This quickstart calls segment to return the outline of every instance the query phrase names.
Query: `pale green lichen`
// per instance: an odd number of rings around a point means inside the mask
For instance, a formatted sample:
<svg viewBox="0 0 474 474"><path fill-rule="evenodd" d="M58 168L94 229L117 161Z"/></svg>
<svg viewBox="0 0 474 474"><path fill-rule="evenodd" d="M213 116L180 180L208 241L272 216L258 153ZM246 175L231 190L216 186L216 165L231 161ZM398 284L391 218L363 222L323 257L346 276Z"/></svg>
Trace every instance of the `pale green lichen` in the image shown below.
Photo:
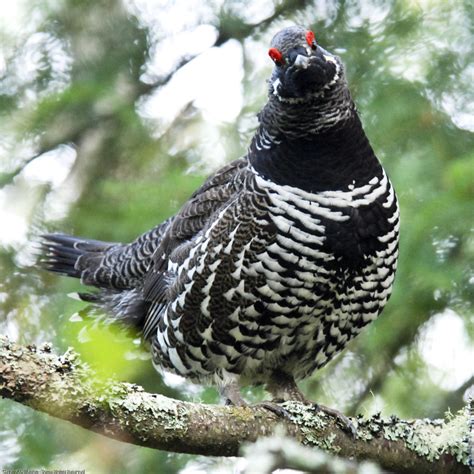
<svg viewBox="0 0 474 474"><path fill-rule="evenodd" d="M324 412L320 411L315 407L302 404L303 403L288 401L290 402L286 402L282 405L287 411L291 417L299 426L303 425L309 428L316 429L322 429L326 427L327 423L324 418L327 416Z"/></svg>
<svg viewBox="0 0 474 474"><path fill-rule="evenodd" d="M110 408L113 414L119 415L120 412L125 411L131 413L136 421L150 424L150 413L152 416L152 424L158 424L160 428L165 431L173 432L177 430L185 430L187 426L186 416L185 411L178 402L158 394L149 394L138 388L129 384L120 384L120 387L114 387L115 393L110 393L105 397Z"/></svg>
<svg viewBox="0 0 474 474"><path fill-rule="evenodd" d="M460 463L467 464L468 460L468 439L467 434L469 419L466 408L447 421L439 420L424 420L402 421L394 417L384 421L378 414L366 420L357 419L358 437L365 440L375 437L382 437L390 441L401 441L412 451L431 462L439 459L441 455L448 454L452 456Z"/></svg>
<svg viewBox="0 0 474 474"><path fill-rule="evenodd" d="M439 420L435 421L425 420L417 420L411 423L401 422L393 426L386 426L384 432L384 438L392 440L399 439L405 441L408 448L420 455L431 461L439 459L441 455L446 454L452 455L457 461L466 464L468 456L468 447L466 441L466 434L468 422L468 418L466 412L461 412L450 421L446 423Z"/></svg>
<svg viewBox="0 0 474 474"><path fill-rule="evenodd" d="M287 402L282 405L290 415L291 419L295 422L303 435L303 443L321 448L322 449L336 453L341 449L334 445L336 437L334 434L324 437L319 436L316 434L327 426L326 414L315 407L296 402Z"/></svg>
<svg viewBox="0 0 474 474"><path fill-rule="evenodd" d="M353 422L357 434L357 438L362 440L365 441L370 441L375 438L370 429L360 429L360 428L365 426L365 421L362 416L358 416Z"/></svg>

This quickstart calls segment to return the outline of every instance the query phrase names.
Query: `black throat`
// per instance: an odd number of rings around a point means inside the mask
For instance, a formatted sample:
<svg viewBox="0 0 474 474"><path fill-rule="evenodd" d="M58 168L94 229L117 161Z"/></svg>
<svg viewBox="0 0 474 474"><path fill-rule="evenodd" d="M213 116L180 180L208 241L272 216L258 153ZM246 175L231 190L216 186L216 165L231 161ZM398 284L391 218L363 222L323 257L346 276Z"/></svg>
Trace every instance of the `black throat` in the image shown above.
<svg viewBox="0 0 474 474"><path fill-rule="evenodd" d="M339 123L332 127L298 137L288 137L280 133L268 147L261 146L262 142L258 137L268 136L262 123L250 146L249 153L249 160L256 171L264 177L280 185L287 185L299 188L309 192L318 192L332 190L346 190L351 185L360 186L369 182L374 176L381 177L382 169L365 134L358 116L355 110L350 118Z"/></svg>

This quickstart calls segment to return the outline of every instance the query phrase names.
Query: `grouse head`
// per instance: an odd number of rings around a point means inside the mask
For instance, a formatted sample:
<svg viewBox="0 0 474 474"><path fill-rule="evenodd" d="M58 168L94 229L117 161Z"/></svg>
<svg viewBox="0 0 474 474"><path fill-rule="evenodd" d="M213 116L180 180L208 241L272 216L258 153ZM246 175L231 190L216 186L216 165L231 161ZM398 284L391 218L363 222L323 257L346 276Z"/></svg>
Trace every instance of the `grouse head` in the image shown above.
<svg viewBox="0 0 474 474"><path fill-rule="evenodd" d="M340 58L330 53L317 44L314 33L300 26L292 26L282 30L273 37L269 54L275 65L270 82L270 96L276 96L281 102L296 102L305 101L312 96L317 97L323 96L327 90L345 82L342 63Z"/></svg>

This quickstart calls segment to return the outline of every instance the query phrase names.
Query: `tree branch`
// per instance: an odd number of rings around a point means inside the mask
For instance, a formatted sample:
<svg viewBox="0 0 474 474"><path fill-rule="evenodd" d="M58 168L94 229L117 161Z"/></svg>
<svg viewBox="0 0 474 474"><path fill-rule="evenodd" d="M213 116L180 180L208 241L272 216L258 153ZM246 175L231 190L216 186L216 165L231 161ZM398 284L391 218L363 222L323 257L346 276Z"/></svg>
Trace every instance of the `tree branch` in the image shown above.
<svg viewBox="0 0 474 474"><path fill-rule="evenodd" d="M304 444L317 447L346 458L371 459L387 469L399 472L469 472L468 463L472 441L469 432L472 413L466 409L447 421L437 420L402 421L393 417L387 420L375 416L369 419L352 419L358 433L355 439L342 430L335 419L310 407L291 402L283 404L289 415L289 420L279 419L272 413L260 407L227 407L184 402L145 392L139 386L112 381L103 381L70 350L61 356L54 355L49 344L38 347L17 345L0 335L0 396L20 403L112 438L138 445L169 451L208 455L236 456L245 442L253 442L259 437L273 433L277 426L282 424L288 434Z"/></svg>

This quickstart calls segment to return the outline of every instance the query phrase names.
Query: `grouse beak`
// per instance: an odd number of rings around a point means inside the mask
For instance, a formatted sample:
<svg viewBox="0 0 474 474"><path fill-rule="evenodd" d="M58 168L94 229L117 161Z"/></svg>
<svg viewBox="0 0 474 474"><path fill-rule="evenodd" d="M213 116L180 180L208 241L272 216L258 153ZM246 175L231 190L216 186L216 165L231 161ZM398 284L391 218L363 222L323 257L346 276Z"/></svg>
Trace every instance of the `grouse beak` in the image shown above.
<svg viewBox="0 0 474 474"><path fill-rule="evenodd" d="M298 69L307 69L309 62L309 57L301 54L300 55L299 53L294 62L294 66Z"/></svg>

